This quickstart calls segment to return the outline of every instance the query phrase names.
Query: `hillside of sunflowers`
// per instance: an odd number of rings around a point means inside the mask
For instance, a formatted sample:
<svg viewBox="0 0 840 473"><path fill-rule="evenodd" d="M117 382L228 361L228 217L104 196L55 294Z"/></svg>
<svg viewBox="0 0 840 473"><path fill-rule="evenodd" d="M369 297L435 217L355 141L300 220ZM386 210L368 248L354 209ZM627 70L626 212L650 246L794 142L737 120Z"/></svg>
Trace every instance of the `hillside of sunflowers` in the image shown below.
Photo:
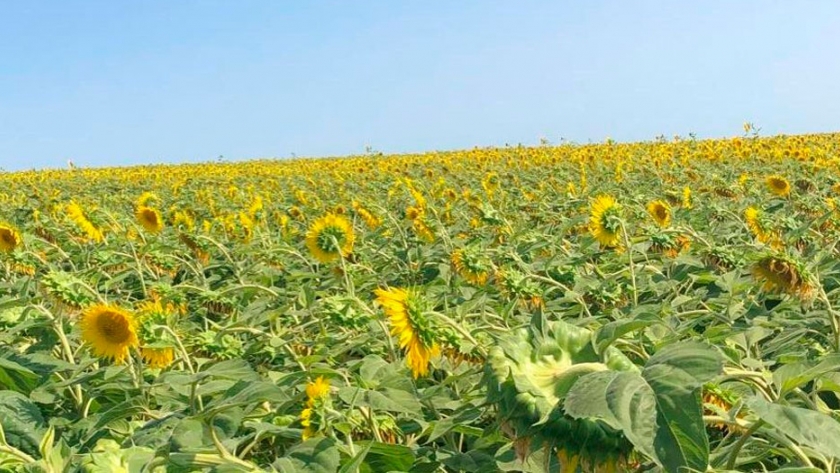
<svg viewBox="0 0 840 473"><path fill-rule="evenodd" d="M840 472L840 134L762 137L748 124L743 135L729 139L661 138L650 142L542 145L398 155L369 154L350 157L0 173L0 472L492 472L726 472L733 471Z"/></svg>

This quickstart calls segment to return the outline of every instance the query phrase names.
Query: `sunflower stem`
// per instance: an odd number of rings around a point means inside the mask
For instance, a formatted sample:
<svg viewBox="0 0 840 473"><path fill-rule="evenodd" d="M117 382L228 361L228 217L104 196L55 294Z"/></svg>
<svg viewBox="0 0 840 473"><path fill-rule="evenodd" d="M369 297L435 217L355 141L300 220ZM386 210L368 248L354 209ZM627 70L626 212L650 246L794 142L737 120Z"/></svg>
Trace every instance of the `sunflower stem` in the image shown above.
<svg viewBox="0 0 840 473"><path fill-rule="evenodd" d="M623 221L621 221L621 228L627 250L629 263L628 265L631 278L632 287L633 293L633 297L634 307L638 306L638 294L635 271L634 262L632 256L632 246L626 228Z"/></svg>

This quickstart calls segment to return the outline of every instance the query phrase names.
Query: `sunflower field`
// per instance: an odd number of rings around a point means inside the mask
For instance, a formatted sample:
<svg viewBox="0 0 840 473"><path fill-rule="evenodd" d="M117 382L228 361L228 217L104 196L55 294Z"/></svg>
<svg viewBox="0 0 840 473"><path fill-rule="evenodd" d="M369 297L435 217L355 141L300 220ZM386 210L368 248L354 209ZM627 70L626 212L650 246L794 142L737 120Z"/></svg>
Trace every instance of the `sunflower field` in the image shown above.
<svg viewBox="0 0 840 473"><path fill-rule="evenodd" d="M370 154L333 159L306 159L2 173L0 181L0 472L475 472L512 471L539 472L840 471L840 134L762 137L748 124L743 135L732 139L661 138L650 142L542 145L400 155Z"/></svg>

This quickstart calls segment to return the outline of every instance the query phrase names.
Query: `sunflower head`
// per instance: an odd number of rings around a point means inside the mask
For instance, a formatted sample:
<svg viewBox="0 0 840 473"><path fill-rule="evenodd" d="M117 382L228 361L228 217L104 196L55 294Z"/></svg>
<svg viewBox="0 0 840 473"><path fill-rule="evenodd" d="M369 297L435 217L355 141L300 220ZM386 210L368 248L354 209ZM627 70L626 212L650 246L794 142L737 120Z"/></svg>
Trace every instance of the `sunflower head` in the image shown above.
<svg viewBox="0 0 840 473"><path fill-rule="evenodd" d="M477 285L484 285L487 281L489 272L492 268L489 260L480 248L471 246L454 250L451 256L451 261L458 274L472 284Z"/></svg>
<svg viewBox="0 0 840 473"><path fill-rule="evenodd" d="M770 176L766 179L766 184L771 193L777 196L784 197L788 196L791 190L791 186L787 179L778 175L774 175Z"/></svg>
<svg viewBox="0 0 840 473"><path fill-rule="evenodd" d="M0 223L0 251L7 252L13 252L22 242L20 234L16 228L6 224Z"/></svg>
<svg viewBox="0 0 840 473"><path fill-rule="evenodd" d="M784 293L798 297L805 302L813 297L814 282L806 267L801 263L788 256L771 254L761 258L753 264L752 269L753 277L762 284L762 289L769 292Z"/></svg>
<svg viewBox="0 0 840 473"><path fill-rule="evenodd" d="M159 233L163 227L163 220L160 213L157 209L143 205L137 207L135 214L135 217L137 221L144 229L150 233Z"/></svg>
<svg viewBox="0 0 840 473"><path fill-rule="evenodd" d="M665 202L661 200L651 201L647 206L647 210L659 227L664 228L669 226L671 221L671 210L669 205Z"/></svg>
<svg viewBox="0 0 840 473"><path fill-rule="evenodd" d="M305 389L306 393L308 399L312 401L325 398L329 395L330 389L330 383L327 379L326 381L323 376L319 376L318 378L311 382L307 384Z"/></svg>
<svg viewBox="0 0 840 473"><path fill-rule="evenodd" d="M427 375L429 371L429 361L440 354L440 349L437 341L436 328L431 320L426 315L426 303L417 292L411 289L392 288L387 290L383 289L375 289L376 300L383 308L392 326L391 333L398 337L400 347L405 350L406 362L415 378Z"/></svg>
<svg viewBox="0 0 840 473"><path fill-rule="evenodd" d="M180 310L175 304L169 302L164 305L158 297L153 300L141 303L137 309L137 330L139 339L142 343L141 356L144 362L152 368L167 368L174 360L174 348L176 342L168 331L162 330L162 326L169 326L169 319L174 318Z"/></svg>
<svg viewBox="0 0 840 473"><path fill-rule="evenodd" d="M347 257L352 251L355 237L351 223L345 216L330 213L320 218L313 223L306 235L306 244L311 253L319 262L326 263L335 260L339 255Z"/></svg>
<svg viewBox="0 0 840 473"><path fill-rule="evenodd" d="M687 186L685 186L682 193L682 207L686 209L691 209L692 207L691 189Z"/></svg>
<svg viewBox="0 0 840 473"><path fill-rule="evenodd" d="M136 331L136 321L131 313L119 307L103 304L99 304L87 308L82 314L80 322L82 339L91 346L92 350L96 356L113 359L118 364L123 362L129 355L130 348L138 346L138 339Z"/></svg>
<svg viewBox="0 0 840 473"><path fill-rule="evenodd" d="M592 204L590 214L590 231L602 246L607 247L614 247L618 246L621 229L621 208L612 196L605 195L597 196Z"/></svg>

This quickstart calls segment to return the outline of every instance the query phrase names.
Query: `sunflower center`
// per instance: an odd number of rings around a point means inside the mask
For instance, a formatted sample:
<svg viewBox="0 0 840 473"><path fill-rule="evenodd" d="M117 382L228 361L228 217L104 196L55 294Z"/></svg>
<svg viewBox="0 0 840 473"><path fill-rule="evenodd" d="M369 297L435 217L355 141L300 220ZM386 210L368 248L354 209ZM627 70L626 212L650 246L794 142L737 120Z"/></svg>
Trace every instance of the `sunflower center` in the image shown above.
<svg viewBox="0 0 840 473"><path fill-rule="evenodd" d="M344 230L335 226L328 226L321 231L318 235L317 240L318 247L323 251L327 253L334 253L338 252L346 237Z"/></svg>
<svg viewBox="0 0 840 473"><path fill-rule="evenodd" d="M118 344L127 341L131 335L129 328L128 320L120 314L113 312L106 312L97 319L97 327L105 339L112 343Z"/></svg>
<svg viewBox="0 0 840 473"><path fill-rule="evenodd" d="M148 210L143 212L143 218L149 223L153 225L157 225L157 217L153 211Z"/></svg>
<svg viewBox="0 0 840 473"><path fill-rule="evenodd" d="M13 234L9 231L4 229L5 230L0 230L0 240L2 240L5 244L10 245L14 245L16 242Z"/></svg>
<svg viewBox="0 0 840 473"><path fill-rule="evenodd" d="M662 206L656 206L655 211L656 215L659 220L664 220L667 218L668 214L666 209Z"/></svg>

